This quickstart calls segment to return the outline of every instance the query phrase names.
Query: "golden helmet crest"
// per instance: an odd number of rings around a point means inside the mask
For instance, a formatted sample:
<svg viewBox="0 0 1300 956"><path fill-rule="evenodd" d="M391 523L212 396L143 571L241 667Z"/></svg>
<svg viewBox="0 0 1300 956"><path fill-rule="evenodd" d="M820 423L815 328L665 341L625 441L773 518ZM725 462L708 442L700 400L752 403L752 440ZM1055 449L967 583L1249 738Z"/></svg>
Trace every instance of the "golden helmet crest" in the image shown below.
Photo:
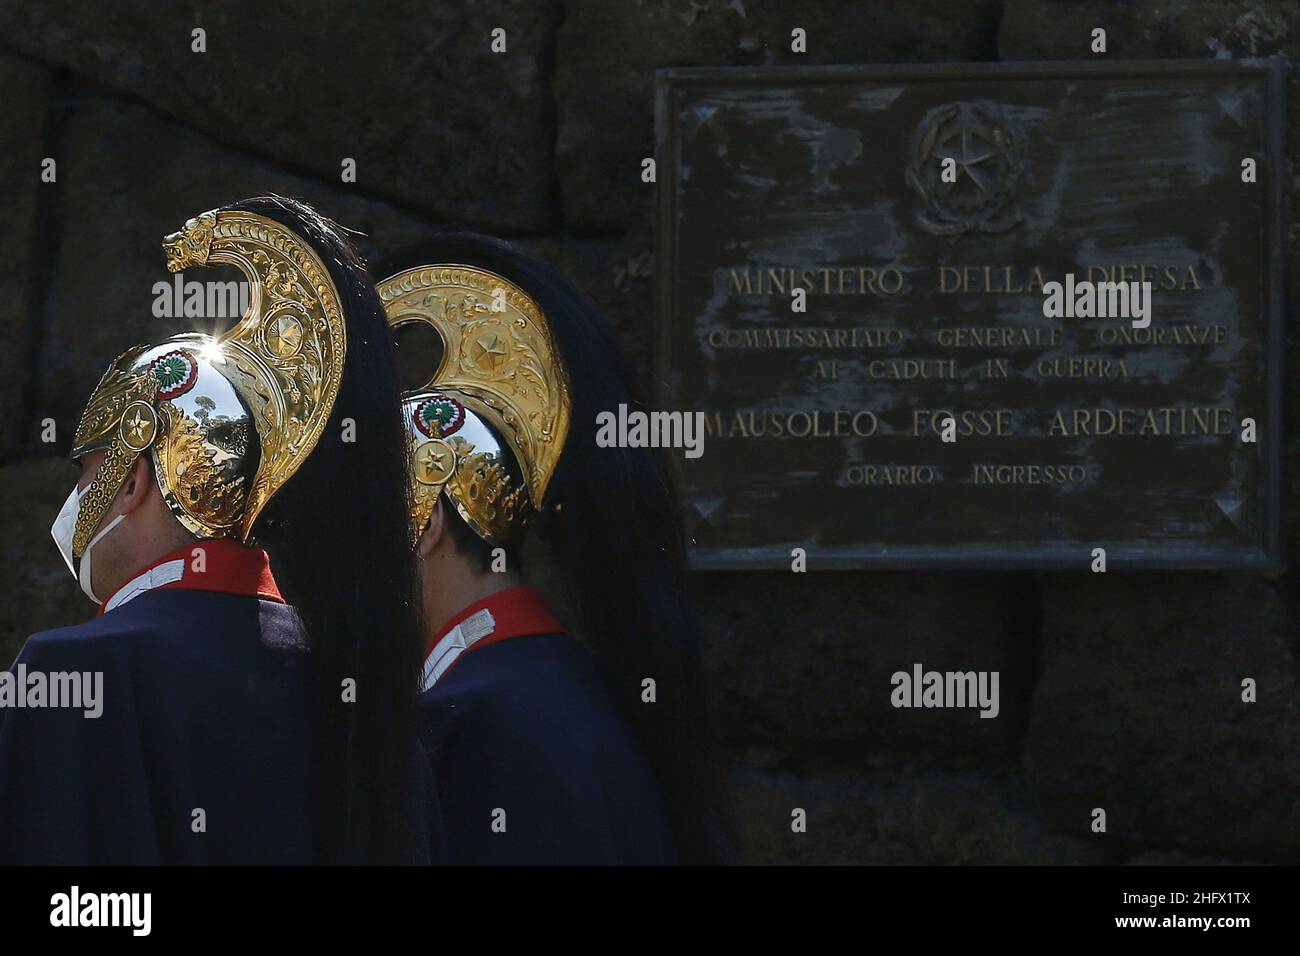
<svg viewBox="0 0 1300 956"><path fill-rule="evenodd" d="M402 396L413 461L413 533L417 538L429 520L438 496L444 489L460 514L481 538L495 545L515 541L541 504L561 453L569 425L570 399L566 375L543 311L518 285L493 272L463 264L430 264L403 271L377 284L391 327L422 321L436 328L444 347L442 359L428 384Z"/></svg>
<svg viewBox="0 0 1300 956"><path fill-rule="evenodd" d="M80 557L137 456L149 450L163 499L180 523L198 537L236 537L247 543L258 515L314 448L337 400L347 347L342 304L327 267L307 241L275 220L249 212L224 210L204 213L164 240L168 269L174 273L190 267L229 263L239 268L250 285L249 309L229 331L215 336L193 333L176 335L157 346L132 348L115 359L89 399L73 442L73 458L101 449L107 452L79 509L72 552Z"/></svg>

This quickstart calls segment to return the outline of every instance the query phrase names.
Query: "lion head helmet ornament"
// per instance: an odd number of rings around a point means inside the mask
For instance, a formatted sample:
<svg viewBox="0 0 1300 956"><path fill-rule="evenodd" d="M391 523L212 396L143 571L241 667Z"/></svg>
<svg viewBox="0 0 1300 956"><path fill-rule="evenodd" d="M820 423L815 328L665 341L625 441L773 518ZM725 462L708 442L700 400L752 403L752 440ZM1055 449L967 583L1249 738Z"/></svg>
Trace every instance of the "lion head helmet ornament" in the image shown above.
<svg viewBox="0 0 1300 956"><path fill-rule="evenodd" d="M412 534L418 538L428 521L443 490L467 524L487 543L505 545L516 543L543 499L564 445L571 413L568 381L545 316L536 301L510 280L487 270L463 264L431 264L403 271L377 284L392 328L419 321L436 328L444 347L440 365L426 385L403 395L403 411L411 446L413 474Z"/></svg>
<svg viewBox="0 0 1300 956"><path fill-rule="evenodd" d="M240 269L250 285L249 308L231 330L215 336L196 333L179 334L158 345L134 347L115 359L89 399L73 441L72 458L100 450L106 451L80 504L73 539L73 554L81 556L138 455L149 452L163 500L180 523L199 538L235 537L247 544L258 515L313 450L334 406L343 373L346 339L341 300L327 268L309 242L273 219L245 211L222 210L203 213L163 241L169 271L227 263Z"/></svg>

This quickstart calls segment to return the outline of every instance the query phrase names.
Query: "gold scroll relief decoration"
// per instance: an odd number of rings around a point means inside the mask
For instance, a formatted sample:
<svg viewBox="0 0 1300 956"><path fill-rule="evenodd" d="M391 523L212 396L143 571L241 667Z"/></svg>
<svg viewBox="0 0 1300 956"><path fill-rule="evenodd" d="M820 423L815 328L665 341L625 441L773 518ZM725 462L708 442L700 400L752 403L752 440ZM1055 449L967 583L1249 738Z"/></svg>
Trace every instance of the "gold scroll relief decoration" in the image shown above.
<svg viewBox="0 0 1300 956"><path fill-rule="evenodd" d="M190 220L181 231L165 237L164 246L169 271L220 264L236 265L250 283L249 309L235 326L215 338L215 350L235 369L222 371L250 408L261 445L261 461L251 484L239 527L241 539L247 541L256 518L274 494L293 476L316 444L332 412L342 378L346 348L346 329L339 295L325 264L308 243L274 219L243 211L210 211Z"/></svg>
<svg viewBox="0 0 1300 956"><path fill-rule="evenodd" d="M537 303L516 284L494 272L463 264L432 264L400 272L377 285L392 328L418 321L434 326L445 345L440 365L423 389L454 394L493 425L507 441L520 464L533 506L539 509L562 450L569 423L570 399L566 375L545 317Z"/></svg>

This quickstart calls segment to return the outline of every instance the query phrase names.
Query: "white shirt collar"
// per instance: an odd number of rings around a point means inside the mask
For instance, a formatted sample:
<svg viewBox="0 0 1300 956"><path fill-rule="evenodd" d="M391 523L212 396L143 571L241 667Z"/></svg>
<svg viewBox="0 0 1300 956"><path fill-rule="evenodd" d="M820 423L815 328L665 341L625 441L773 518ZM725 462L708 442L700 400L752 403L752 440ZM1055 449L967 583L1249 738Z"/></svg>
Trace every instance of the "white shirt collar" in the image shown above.
<svg viewBox="0 0 1300 956"><path fill-rule="evenodd" d="M421 679L421 691L429 690L468 648L494 631L496 622L489 609L483 608L469 616L438 640L424 662Z"/></svg>
<svg viewBox="0 0 1300 956"><path fill-rule="evenodd" d="M155 566L136 576L120 588L104 606L104 614L147 591L180 580L184 576L185 559L176 559Z"/></svg>

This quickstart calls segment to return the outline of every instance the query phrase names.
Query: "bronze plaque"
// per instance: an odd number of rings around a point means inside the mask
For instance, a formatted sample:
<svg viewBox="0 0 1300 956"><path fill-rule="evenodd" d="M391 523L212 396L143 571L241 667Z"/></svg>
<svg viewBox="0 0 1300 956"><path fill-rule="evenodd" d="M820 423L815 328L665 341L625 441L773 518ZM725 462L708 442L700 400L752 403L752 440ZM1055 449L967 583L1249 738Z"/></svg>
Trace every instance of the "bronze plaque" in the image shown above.
<svg viewBox="0 0 1300 956"><path fill-rule="evenodd" d="M663 70L658 82L658 409L704 413L703 454L682 461L693 563L701 567L788 566L801 547L811 567L1091 567L1100 547L1109 567L1273 567L1280 558L1282 72L1272 62L1197 62Z"/></svg>

